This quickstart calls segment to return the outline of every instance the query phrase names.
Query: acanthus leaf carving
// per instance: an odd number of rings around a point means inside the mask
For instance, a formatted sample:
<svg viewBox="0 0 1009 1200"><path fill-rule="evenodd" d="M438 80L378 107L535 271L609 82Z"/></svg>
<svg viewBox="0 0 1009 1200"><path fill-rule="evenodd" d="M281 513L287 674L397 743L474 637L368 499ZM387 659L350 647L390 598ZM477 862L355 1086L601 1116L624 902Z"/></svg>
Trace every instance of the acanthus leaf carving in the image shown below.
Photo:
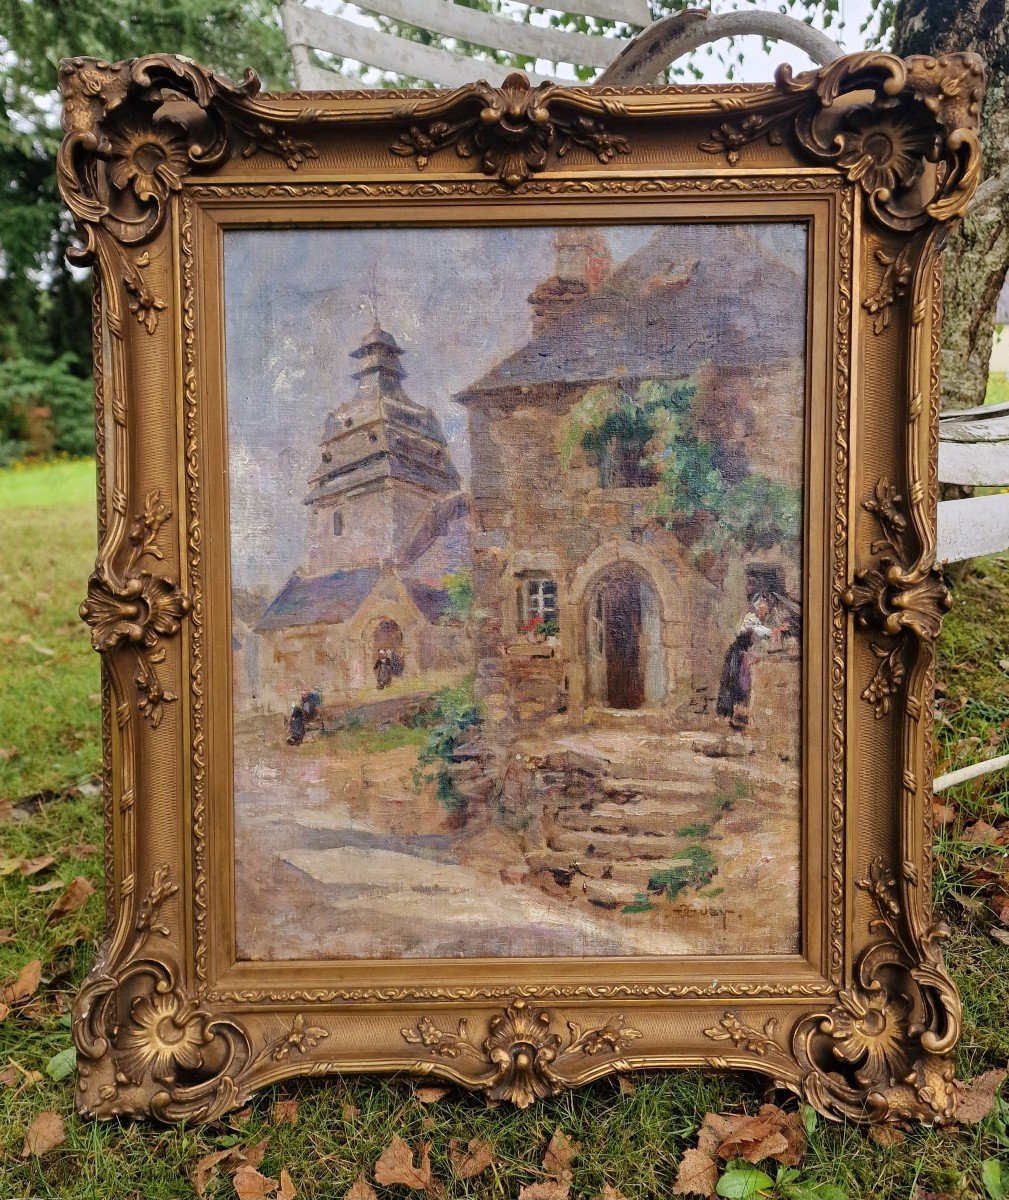
<svg viewBox="0 0 1009 1200"><path fill-rule="evenodd" d="M244 1026L235 1020L214 1015L184 987L167 924L160 923L161 908L179 892L167 866L155 870L150 887L137 907L132 929L119 930L114 969L108 969L109 956L99 957L73 1007L72 1030L78 1053L77 1105L82 1113L104 1119L143 1111L163 1121L209 1121L237 1106L250 1077L295 1054L305 1054L330 1034L326 1029L310 1025L298 1012L257 1050Z"/></svg>
<svg viewBox="0 0 1009 1200"><path fill-rule="evenodd" d="M800 1091L819 1111L830 1118L899 1123L921 1120L942 1124L951 1120L955 1106L951 1049L959 1033L960 1009L955 987L942 962L940 947L948 932L941 923L931 922L921 930L896 898L896 882L881 856L875 857L857 886L869 896L877 914L870 922L870 931L884 935L860 951L850 986L839 990L832 1006L800 1018L790 1035L782 1038L773 1019L757 1030L730 1009L704 1035L763 1058L781 1086Z"/></svg>
<svg viewBox="0 0 1009 1200"><path fill-rule="evenodd" d="M731 166L739 162L744 146L766 138L769 144L780 144L788 127L797 147L817 162L834 164L865 193L870 212L884 227L907 232L930 221L948 221L962 214L980 178L981 154L978 136L984 82L983 63L976 54L901 57L869 51L839 58L824 67L794 76L786 64L778 68L775 77L776 92L760 107L737 122L722 122L698 147L707 153L723 155ZM932 178L924 180L933 163Z"/></svg>
<svg viewBox="0 0 1009 1200"><path fill-rule="evenodd" d="M871 553L880 557L878 563L856 569L853 581L843 593L843 603L854 612L858 625L873 630L887 640L869 644L878 664L872 678L860 694L872 706L878 719L885 716L906 675L905 652L909 637L920 643L933 644L938 636L943 613L950 608L952 601L939 567L926 559L915 558L911 550L909 522L901 509L903 498L887 477L877 480L872 496L862 502L862 507L875 516L883 535L870 544Z"/></svg>
<svg viewBox="0 0 1009 1200"><path fill-rule="evenodd" d="M135 683L139 710L155 729L161 722L165 704L176 700L175 694L166 691L159 679L157 666L166 659L161 639L176 635L191 607L191 598L169 579L137 566L146 556L160 561L164 556L158 544L159 531L172 515L156 490L145 496L144 506L131 525L128 535L131 548L124 572L114 571L107 558L101 558L89 580L87 595L79 610L80 616L91 627L91 640L95 651L109 655L124 647L132 648L136 657Z"/></svg>
<svg viewBox="0 0 1009 1200"><path fill-rule="evenodd" d="M405 1042L424 1047L430 1056L469 1061L473 1069L453 1071L453 1076L470 1089L485 1092L491 1100L510 1102L523 1109L570 1086L565 1080L562 1067L577 1057L617 1054L642 1034L617 1014L601 1027L585 1031L573 1021L566 1022L566 1034L555 1030L557 1018L551 1010L531 1006L525 999L518 998L490 1018L486 1037L481 1041L472 1039L466 1017L459 1020L455 1033L442 1030L430 1017L422 1017L414 1027L400 1031Z"/></svg>
<svg viewBox="0 0 1009 1200"><path fill-rule="evenodd" d="M291 171L318 154L310 142L296 138L251 103L261 89L257 74L249 68L238 84L180 56L153 54L121 63L81 57L62 60L57 74L63 101L63 137L56 163L61 192L83 235L83 244L69 253L74 262L89 263L98 252L97 238L100 228L121 246L136 245L154 238L164 223L169 197L180 190L189 173L217 169L240 142L244 157L261 150L282 160ZM124 274L132 294L139 277L124 256ZM188 100L196 109L189 113L181 106L162 107L167 98ZM141 310L150 311L149 305L138 303L138 316Z"/></svg>
<svg viewBox="0 0 1009 1200"><path fill-rule="evenodd" d="M575 95L559 85L544 83L534 88L522 72L512 72L498 88L482 82L457 90L454 103L417 104L413 119L389 148L393 155L414 158L419 171L425 169L432 156L452 145L460 158L475 158L484 174L495 176L507 187L514 189L547 166L552 154L562 158L574 143L590 150L600 162L608 163L618 154L630 153L625 138L609 133L597 118L577 111ZM456 119L441 117L425 122L418 119L428 107L447 108Z"/></svg>

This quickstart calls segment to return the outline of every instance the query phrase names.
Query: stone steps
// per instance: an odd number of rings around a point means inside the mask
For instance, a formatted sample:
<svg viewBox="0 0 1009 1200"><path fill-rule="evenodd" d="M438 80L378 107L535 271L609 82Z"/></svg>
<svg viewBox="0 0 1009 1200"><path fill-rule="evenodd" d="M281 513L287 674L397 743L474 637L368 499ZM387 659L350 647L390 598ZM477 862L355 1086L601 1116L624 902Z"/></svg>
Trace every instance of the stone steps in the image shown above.
<svg viewBox="0 0 1009 1200"><path fill-rule="evenodd" d="M618 803L611 801L583 806L563 806L556 809L553 815L554 823L567 830L606 833L677 835L682 828L699 822L706 816L710 818L710 806L692 799L672 801L648 796L642 796L636 799Z"/></svg>
<svg viewBox="0 0 1009 1200"><path fill-rule="evenodd" d="M634 859L657 861L674 857L681 853L685 839L676 835L606 833L566 830L556 826L546 834L547 848L571 855L578 861L598 858L610 864L624 863Z"/></svg>

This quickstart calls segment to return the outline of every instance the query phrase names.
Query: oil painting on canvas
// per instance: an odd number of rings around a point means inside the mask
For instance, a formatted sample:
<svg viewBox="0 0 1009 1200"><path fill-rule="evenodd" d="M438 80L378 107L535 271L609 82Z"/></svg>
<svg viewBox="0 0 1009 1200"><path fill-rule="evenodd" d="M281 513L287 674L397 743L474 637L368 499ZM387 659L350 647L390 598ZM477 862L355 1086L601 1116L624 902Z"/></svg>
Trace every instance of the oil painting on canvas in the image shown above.
<svg viewBox="0 0 1009 1200"><path fill-rule="evenodd" d="M671 955L796 952L800 949L802 530L806 378L806 226L800 223L664 223L660 225L250 230L225 234L237 950L241 959Z"/></svg>

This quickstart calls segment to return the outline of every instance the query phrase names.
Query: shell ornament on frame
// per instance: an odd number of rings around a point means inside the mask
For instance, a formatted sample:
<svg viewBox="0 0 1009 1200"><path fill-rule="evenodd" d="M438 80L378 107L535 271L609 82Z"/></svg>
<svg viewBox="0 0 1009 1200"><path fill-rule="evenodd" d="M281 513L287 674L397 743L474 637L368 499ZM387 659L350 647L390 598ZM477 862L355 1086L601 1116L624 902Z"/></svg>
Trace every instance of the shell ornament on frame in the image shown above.
<svg viewBox="0 0 1009 1200"><path fill-rule="evenodd" d="M863 52L796 76L783 66L772 84L613 89L529 84L523 75L441 91L262 94L251 69L237 85L183 58L157 54L122 63L72 58L59 67L65 136L58 157L59 185L81 236L71 258L95 269L95 349L101 545L81 610L105 669L106 937L73 1011L81 1112L206 1122L239 1105L257 1088L287 1076L363 1070L434 1075L520 1106L615 1071L692 1065L758 1071L828 1115L876 1122L949 1121L954 1107L952 1051L960 1029L960 1003L940 953L945 931L930 910L933 647L949 598L934 558L941 248L978 182L983 66L972 54L909 58ZM229 726L227 524L220 231L230 227L772 219L806 220L820 242L811 265L804 547L802 953L671 959L239 962L235 952Z"/></svg>

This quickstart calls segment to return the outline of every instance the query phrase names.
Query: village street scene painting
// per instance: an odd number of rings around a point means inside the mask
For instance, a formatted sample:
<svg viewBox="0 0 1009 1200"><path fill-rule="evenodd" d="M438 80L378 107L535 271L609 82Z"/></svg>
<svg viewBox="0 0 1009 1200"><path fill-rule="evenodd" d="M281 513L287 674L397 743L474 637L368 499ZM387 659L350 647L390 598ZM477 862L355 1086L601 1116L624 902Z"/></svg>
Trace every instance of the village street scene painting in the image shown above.
<svg viewBox="0 0 1009 1200"><path fill-rule="evenodd" d="M800 951L800 792L802 504L806 378L806 227L799 223L707 223L664 225L256 230L224 235L230 480L236 941L241 960L796 953Z"/></svg>

